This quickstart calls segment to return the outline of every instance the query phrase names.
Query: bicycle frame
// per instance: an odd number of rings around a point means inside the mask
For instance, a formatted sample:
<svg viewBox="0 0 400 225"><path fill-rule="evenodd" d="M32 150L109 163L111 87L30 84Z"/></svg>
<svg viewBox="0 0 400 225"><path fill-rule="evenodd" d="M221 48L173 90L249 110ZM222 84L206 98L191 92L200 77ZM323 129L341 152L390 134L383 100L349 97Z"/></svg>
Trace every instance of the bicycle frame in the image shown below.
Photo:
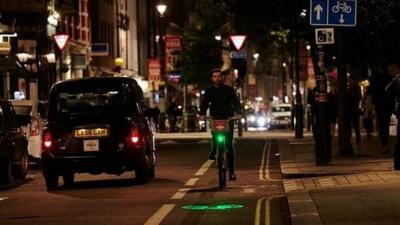
<svg viewBox="0 0 400 225"><path fill-rule="evenodd" d="M216 164L218 171L219 188L223 189L226 185L226 171L227 167L226 146L226 138L229 134L229 120L213 120L212 125L212 130L213 144L215 144L216 156Z"/></svg>
<svg viewBox="0 0 400 225"><path fill-rule="evenodd" d="M227 150L226 143L226 139L230 134L230 124L229 124L231 120L235 120L238 118L234 117L232 117L224 120L220 120L209 118L205 119L211 121L212 127L211 131L213 143L216 151L216 165L218 172L218 176L219 188L221 189L225 187L226 187L226 181L227 159L227 155L226 157Z"/></svg>

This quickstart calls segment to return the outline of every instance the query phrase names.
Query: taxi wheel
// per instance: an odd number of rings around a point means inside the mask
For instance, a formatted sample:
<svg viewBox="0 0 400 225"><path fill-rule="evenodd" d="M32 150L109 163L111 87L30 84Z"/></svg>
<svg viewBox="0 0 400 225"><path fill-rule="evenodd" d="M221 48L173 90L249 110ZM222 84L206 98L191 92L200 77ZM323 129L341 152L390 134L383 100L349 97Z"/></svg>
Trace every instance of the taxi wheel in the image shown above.
<svg viewBox="0 0 400 225"><path fill-rule="evenodd" d="M14 158L12 165L12 176L15 178L19 179L23 179L25 178L28 171L29 160L29 156L26 148L25 148L22 147L17 149Z"/></svg>
<svg viewBox="0 0 400 225"><path fill-rule="evenodd" d="M148 181L150 169L150 161L148 155L145 155L141 161L141 162L137 167L135 171L136 179L139 183L145 183Z"/></svg>
<svg viewBox="0 0 400 225"><path fill-rule="evenodd" d="M53 173L49 173L44 176L45 177L45 181L47 189L49 190L53 190L57 188L58 184L58 175Z"/></svg>
<svg viewBox="0 0 400 225"><path fill-rule="evenodd" d="M72 172L68 172L64 174L63 173L63 178L64 184L65 186L69 186L73 184L74 182L74 173Z"/></svg>
<svg viewBox="0 0 400 225"><path fill-rule="evenodd" d="M0 159L0 184L8 184L10 182L11 176L11 164L10 160L6 157L2 158L4 159Z"/></svg>

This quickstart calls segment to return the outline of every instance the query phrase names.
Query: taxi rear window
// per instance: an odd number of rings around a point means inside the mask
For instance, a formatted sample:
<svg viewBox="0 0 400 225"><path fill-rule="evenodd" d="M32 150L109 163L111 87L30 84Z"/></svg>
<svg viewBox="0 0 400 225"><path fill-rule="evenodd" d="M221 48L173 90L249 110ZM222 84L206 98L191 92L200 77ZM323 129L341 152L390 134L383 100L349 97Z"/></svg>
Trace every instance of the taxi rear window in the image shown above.
<svg viewBox="0 0 400 225"><path fill-rule="evenodd" d="M59 92L57 98L58 99L56 108L58 112L65 113L80 113L87 114L85 113L114 112L122 112L128 110L126 106L129 101L129 96L128 92L123 89L118 89L102 88L104 89L75 91L71 92L69 91Z"/></svg>

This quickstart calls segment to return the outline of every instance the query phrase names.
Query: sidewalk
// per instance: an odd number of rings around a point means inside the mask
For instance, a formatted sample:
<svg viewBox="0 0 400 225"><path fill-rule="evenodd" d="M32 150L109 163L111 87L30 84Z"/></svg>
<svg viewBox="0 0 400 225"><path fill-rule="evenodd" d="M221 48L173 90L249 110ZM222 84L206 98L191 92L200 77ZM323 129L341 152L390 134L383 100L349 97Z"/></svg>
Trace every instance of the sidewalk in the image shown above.
<svg viewBox="0 0 400 225"><path fill-rule="evenodd" d="M336 156L338 147L337 137L332 140L332 162L325 166L315 166L315 159L314 142L312 137L301 139L291 139L287 141L281 141L279 145L282 175L284 179L284 186L287 196L293 225L330 224L328 225L347 224L400 224L400 172L393 170L393 153L384 155L380 153L378 137L363 137L360 145L352 144L356 155L345 157ZM394 137L390 139L390 149L393 149Z"/></svg>

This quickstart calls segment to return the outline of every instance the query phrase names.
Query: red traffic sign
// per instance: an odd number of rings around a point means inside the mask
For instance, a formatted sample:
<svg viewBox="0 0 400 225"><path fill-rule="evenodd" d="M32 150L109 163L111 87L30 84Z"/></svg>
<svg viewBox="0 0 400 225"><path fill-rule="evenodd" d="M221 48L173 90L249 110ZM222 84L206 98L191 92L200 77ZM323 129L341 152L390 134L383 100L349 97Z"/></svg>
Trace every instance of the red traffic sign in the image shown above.
<svg viewBox="0 0 400 225"><path fill-rule="evenodd" d="M69 39L69 35L67 34L57 34L53 35L53 38L57 45L60 50L62 51L66 45Z"/></svg>
<svg viewBox="0 0 400 225"><path fill-rule="evenodd" d="M245 41L247 38L247 36L245 35L232 35L231 34L230 39L234 45L237 51L241 51L240 50L243 46Z"/></svg>

